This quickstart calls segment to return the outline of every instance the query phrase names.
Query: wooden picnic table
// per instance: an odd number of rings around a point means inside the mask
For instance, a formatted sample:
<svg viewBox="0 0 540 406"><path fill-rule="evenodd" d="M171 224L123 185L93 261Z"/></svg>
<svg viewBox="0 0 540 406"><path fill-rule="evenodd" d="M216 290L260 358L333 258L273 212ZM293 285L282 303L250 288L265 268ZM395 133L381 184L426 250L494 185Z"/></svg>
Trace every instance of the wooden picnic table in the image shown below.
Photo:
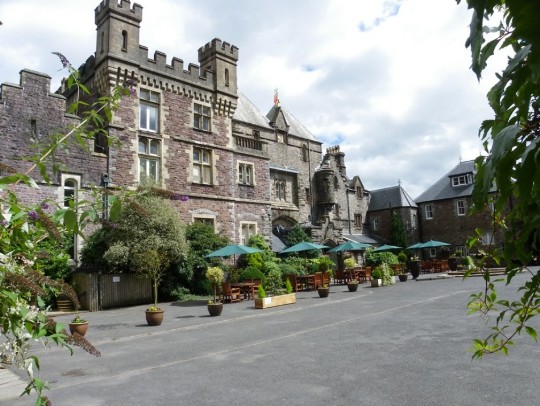
<svg viewBox="0 0 540 406"><path fill-rule="evenodd" d="M255 292L254 292L256 284L251 282L234 282L236 283L231 283L231 287L240 288L241 291L244 297L244 300L253 300L255 297Z"/></svg>

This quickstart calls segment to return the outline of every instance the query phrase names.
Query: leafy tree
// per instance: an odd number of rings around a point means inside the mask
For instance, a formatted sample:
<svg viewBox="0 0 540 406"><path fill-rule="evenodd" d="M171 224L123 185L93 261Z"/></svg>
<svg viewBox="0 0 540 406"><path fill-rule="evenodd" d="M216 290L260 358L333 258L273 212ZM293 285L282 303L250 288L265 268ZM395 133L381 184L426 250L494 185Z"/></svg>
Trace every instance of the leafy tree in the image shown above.
<svg viewBox="0 0 540 406"><path fill-rule="evenodd" d="M390 243L397 246L402 247L407 247L407 235L404 224L403 220L400 214L397 210L393 210L391 214L391 236Z"/></svg>
<svg viewBox="0 0 540 406"><path fill-rule="evenodd" d="M209 287L207 279L205 275L206 269L211 265L221 265L221 258L205 258L206 255L224 246L228 245L230 241L228 237L215 233L213 226L200 222L195 222L186 226L186 238L189 243L190 247L185 260L180 264L179 271L179 283L188 287L192 293L199 294L207 293Z"/></svg>
<svg viewBox="0 0 540 406"><path fill-rule="evenodd" d="M538 332L530 325L531 318L538 315L540 306L540 273L531 271L526 267L533 255L540 251L540 123L540 25L537 20L540 13L540 2L527 0L466 0L468 7L473 10L470 33L465 45L471 49L473 71L480 80L489 59L497 52L505 51L509 56L505 69L497 75L498 81L489 91L487 97L495 116L483 122L479 131L487 156L476 159L477 173L473 193L474 211L484 210L490 204L493 208L493 225L504 232L504 245L487 253L500 263L506 263L507 269L506 284L511 284L516 273L524 269L532 276L518 290L521 295L520 299L512 302L497 297L496 288L487 271L484 273L485 290L472 296L469 304L470 312L480 311L485 314L493 310L500 311L491 334L484 339L475 340L473 357L480 357L484 354L502 352L506 354L515 337L525 332L536 341ZM496 27L486 28L483 24L494 17L502 17ZM490 192L493 184L497 185L497 193L494 198ZM471 247L479 241L479 236L470 240Z"/></svg>
<svg viewBox="0 0 540 406"><path fill-rule="evenodd" d="M166 273L158 279L170 281L163 288L167 296L174 287L170 282L178 279L179 270L183 269L180 265L186 256L189 247L185 237L185 228L174 205L153 190L142 190L141 194L127 198L120 210L118 220L114 223L105 225L103 230L97 231L97 237L91 238L83 250L82 260L84 265L92 265L88 260L102 255L105 262L106 270L117 272L132 272L138 269L159 269L166 268ZM150 250L154 250L159 253L159 258L152 262L152 266L144 262L142 257ZM155 280L153 271L151 279Z"/></svg>
<svg viewBox="0 0 540 406"><path fill-rule="evenodd" d="M287 247L290 247L302 242L312 242L312 240L307 234L297 223L289 232L287 236ZM315 258L319 256L319 250L309 250L307 251L299 252L295 252L287 254L289 256L300 256L306 258Z"/></svg>

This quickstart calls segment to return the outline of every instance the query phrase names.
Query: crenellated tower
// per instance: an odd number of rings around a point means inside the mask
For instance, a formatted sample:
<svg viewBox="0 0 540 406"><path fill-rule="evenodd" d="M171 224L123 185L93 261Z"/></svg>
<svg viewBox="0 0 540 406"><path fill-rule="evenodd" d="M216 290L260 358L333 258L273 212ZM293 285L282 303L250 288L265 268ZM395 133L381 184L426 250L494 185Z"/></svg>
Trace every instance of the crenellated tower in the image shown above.
<svg viewBox="0 0 540 406"><path fill-rule="evenodd" d="M124 59L128 55L137 55L139 51L140 24L142 20L142 6L136 3L131 7L130 0L103 0L101 4L95 9L95 23L97 28L96 47L95 59L96 57L96 67L107 57L113 57Z"/></svg>

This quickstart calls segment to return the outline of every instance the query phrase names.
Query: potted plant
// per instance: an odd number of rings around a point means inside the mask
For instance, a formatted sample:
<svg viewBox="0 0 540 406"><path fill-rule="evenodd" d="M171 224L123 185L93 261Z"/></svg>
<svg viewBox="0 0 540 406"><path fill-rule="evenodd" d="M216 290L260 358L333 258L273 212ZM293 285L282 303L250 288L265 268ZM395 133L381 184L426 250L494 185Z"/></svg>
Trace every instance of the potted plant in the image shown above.
<svg viewBox="0 0 540 406"><path fill-rule="evenodd" d="M381 270L379 266L372 271L371 287L378 287L382 286L382 275L383 275Z"/></svg>
<svg viewBox="0 0 540 406"><path fill-rule="evenodd" d="M209 267L206 272L206 277L212 285L213 289L213 300L209 300L207 306L210 316L220 316L222 312L223 308L223 304L217 300L217 287L222 283L224 278L224 274L222 269L218 267Z"/></svg>
<svg viewBox="0 0 540 406"><path fill-rule="evenodd" d="M319 297L324 298L328 297L330 292L330 288L328 284L324 284L324 285L318 287L317 289L319 296Z"/></svg>
<svg viewBox="0 0 540 406"><path fill-rule="evenodd" d="M414 279L415 279L419 276L420 272L420 261L418 257L417 256L413 256L407 263L408 270L409 270L413 278Z"/></svg>
<svg viewBox="0 0 540 406"><path fill-rule="evenodd" d="M401 251L399 255L398 253L398 259L400 266L399 270L398 277L401 282L406 282L408 278L408 276L406 268L406 263L408 258L406 253Z"/></svg>
<svg viewBox="0 0 540 406"><path fill-rule="evenodd" d="M157 249L149 248L144 252L138 252L133 255L133 264L136 270L136 274L140 277L151 279L153 290L154 304L145 310L145 314L147 322L149 326L159 326L163 322L164 310L158 306L158 287L163 278L167 264L167 260L165 256L160 254Z"/></svg>
<svg viewBox="0 0 540 406"><path fill-rule="evenodd" d="M269 264L265 264L269 271L263 283L258 286L258 296L255 300L255 308L260 309L296 303L296 294L294 293L292 285L289 279L286 279L285 284L285 289L283 289L283 282L279 266L272 266Z"/></svg>
<svg viewBox="0 0 540 406"><path fill-rule="evenodd" d="M88 329L88 321L84 319L81 318L79 314L77 314L77 316L70 322L69 323L69 328L70 332L72 335L76 333L80 335L80 336L84 336L86 333Z"/></svg>
<svg viewBox="0 0 540 406"><path fill-rule="evenodd" d="M347 283L347 285L349 292L356 292L358 288L359 283L358 280L354 279L355 280L349 280Z"/></svg>
<svg viewBox="0 0 540 406"><path fill-rule="evenodd" d="M448 259L448 266L451 271L456 272L458 268L459 258L454 254L452 254Z"/></svg>

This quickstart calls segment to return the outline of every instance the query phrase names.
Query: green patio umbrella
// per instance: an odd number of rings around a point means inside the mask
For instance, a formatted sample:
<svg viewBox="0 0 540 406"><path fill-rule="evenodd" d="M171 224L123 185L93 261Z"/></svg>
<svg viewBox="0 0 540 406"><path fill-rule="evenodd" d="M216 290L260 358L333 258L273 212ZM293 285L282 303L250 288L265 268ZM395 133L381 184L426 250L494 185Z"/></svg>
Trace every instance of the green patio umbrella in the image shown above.
<svg viewBox="0 0 540 406"><path fill-rule="evenodd" d="M372 252L383 252L395 250L403 248L402 247L391 245L385 244L373 250Z"/></svg>
<svg viewBox="0 0 540 406"><path fill-rule="evenodd" d="M285 253L300 252L302 251L317 250L329 248L328 246L312 243L306 242L302 242L287 248L281 251L280 254Z"/></svg>
<svg viewBox="0 0 540 406"><path fill-rule="evenodd" d="M430 241L424 243L419 246L418 248L433 248L438 247L451 245L448 243L434 240L430 240Z"/></svg>
<svg viewBox="0 0 540 406"><path fill-rule="evenodd" d="M421 248L421 245L424 243L418 242L406 248L408 250L416 250Z"/></svg>
<svg viewBox="0 0 540 406"><path fill-rule="evenodd" d="M344 243L343 243L333 248L328 251L329 253L345 251L355 251L364 250L367 248L371 247L373 245L363 243L353 242L349 241Z"/></svg>
<svg viewBox="0 0 540 406"><path fill-rule="evenodd" d="M229 245L222 248L211 253L206 255L205 257L225 257L234 255L249 254L263 251L260 249L251 247L239 244L232 244L234 245Z"/></svg>

